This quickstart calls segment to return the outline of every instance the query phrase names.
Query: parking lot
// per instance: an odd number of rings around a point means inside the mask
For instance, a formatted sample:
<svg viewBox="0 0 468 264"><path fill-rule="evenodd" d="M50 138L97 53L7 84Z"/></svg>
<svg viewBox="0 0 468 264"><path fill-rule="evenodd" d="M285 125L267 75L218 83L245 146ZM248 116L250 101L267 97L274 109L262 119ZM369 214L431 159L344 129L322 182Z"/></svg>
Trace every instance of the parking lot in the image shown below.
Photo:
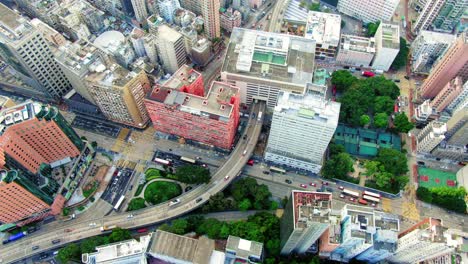
<svg viewBox="0 0 468 264"><path fill-rule="evenodd" d="M130 169L126 168L117 168L114 173L112 178L103 194L102 194L101 198L114 206L118 201L121 196L125 194L132 175L134 171Z"/></svg>

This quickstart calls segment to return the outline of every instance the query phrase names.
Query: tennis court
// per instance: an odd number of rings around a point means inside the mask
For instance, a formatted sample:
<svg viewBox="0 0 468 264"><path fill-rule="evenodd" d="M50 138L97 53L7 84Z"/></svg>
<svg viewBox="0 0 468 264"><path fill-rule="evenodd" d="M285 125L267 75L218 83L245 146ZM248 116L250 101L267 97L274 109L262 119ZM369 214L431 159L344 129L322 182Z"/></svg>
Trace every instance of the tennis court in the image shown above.
<svg viewBox="0 0 468 264"><path fill-rule="evenodd" d="M456 174L454 173L442 171L424 167L418 167L419 182L419 186L422 186L427 188L440 187L444 187L444 186L456 188Z"/></svg>

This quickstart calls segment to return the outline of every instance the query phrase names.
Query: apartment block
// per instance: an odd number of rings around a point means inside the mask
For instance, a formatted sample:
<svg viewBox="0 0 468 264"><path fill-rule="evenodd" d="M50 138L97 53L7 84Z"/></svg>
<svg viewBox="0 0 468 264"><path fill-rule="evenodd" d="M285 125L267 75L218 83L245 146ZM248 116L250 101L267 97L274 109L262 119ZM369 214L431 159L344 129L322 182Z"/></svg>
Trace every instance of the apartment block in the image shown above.
<svg viewBox="0 0 468 264"><path fill-rule="evenodd" d="M417 145L417 151L420 153L430 153L439 143L445 139L445 134L447 131L447 125L444 123L436 121L432 121L427 125L418 133L416 137Z"/></svg>
<svg viewBox="0 0 468 264"><path fill-rule="evenodd" d="M101 33L93 42L94 45L110 55L123 67L128 68L130 64L134 61L135 57L135 51L128 42L124 35L119 31L113 30L112 30Z"/></svg>
<svg viewBox="0 0 468 264"><path fill-rule="evenodd" d="M445 3L438 14L434 19L431 26L433 30L452 33L455 30L465 12L468 5L468 0L446 0Z"/></svg>
<svg viewBox="0 0 468 264"><path fill-rule="evenodd" d="M220 17L219 13L220 7L220 0L200 0L201 11L204 21L204 27L206 36L211 40L215 38L220 38Z"/></svg>
<svg viewBox="0 0 468 264"><path fill-rule="evenodd" d="M427 79L424 82L419 91L421 96L425 98L431 98L435 97L446 84L457 76L461 77L464 84L468 79L468 45L467 32L463 32L449 48L440 60L436 63Z"/></svg>
<svg viewBox="0 0 468 264"><path fill-rule="evenodd" d="M144 44L144 40L145 32L142 30L138 28L134 28L131 33L129 37L130 41L137 56L138 57L142 57L146 56L145 48Z"/></svg>
<svg viewBox="0 0 468 264"><path fill-rule="evenodd" d="M146 1L144 0L131 0L131 1L137 22L143 23L149 15L148 12L146 5Z"/></svg>
<svg viewBox="0 0 468 264"><path fill-rule="evenodd" d="M321 12L309 11L306 24L304 33L304 37L308 39L312 39L316 41L316 48L315 57L322 60L335 58L336 54L339 44L340 40L341 20L341 16L336 14L328 13Z"/></svg>
<svg viewBox="0 0 468 264"><path fill-rule="evenodd" d="M204 66L208 64L211 57L211 42L210 42L206 39L200 39L191 49L191 53L192 61L198 65Z"/></svg>
<svg viewBox="0 0 468 264"><path fill-rule="evenodd" d="M468 148L465 146L452 145L448 144L444 141L442 141L431 153L434 157L442 159L446 159L456 161L464 161L468 160Z"/></svg>
<svg viewBox="0 0 468 264"><path fill-rule="evenodd" d="M468 107L468 82L464 82L462 90L454 100L447 106L446 110L452 114L461 110L464 108Z"/></svg>
<svg viewBox="0 0 468 264"><path fill-rule="evenodd" d="M394 13L399 3L399 0L375 0L371 1L359 0L339 0L337 7L338 11L351 17L361 20L366 23L372 22L383 21L391 21Z"/></svg>
<svg viewBox="0 0 468 264"><path fill-rule="evenodd" d="M42 34L40 30L32 26L25 18L20 16L12 10L0 3L0 44L0 57L15 70L18 77L31 86L45 95L57 100L70 91L71 85L55 61L51 48Z"/></svg>
<svg viewBox="0 0 468 264"><path fill-rule="evenodd" d="M242 19L242 15L239 11L235 10L232 8L225 9L224 12L220 12L220 27L228 32L232 32L233 28L242 26L241 25Z"/></svg>
<svg viewBox="0 0 468 264"><path fill-rule="evenodd" d="M422 30L426 30L430 28L434 20L439 14L442 8L447 1L448 0L434 0L432 1L426 1L422 3L419 5L422 9L419 13L418 19L416 21L413 25L413 31L417 33Z"/></svg>
<svg viewBox="0 0 468 264"><path fill-rule="evenodd" d="M232 33L221 71L221 78L223 81L234 85L240 89L241 102L245 104L250 105L254 99L263 100L267 102L267 106L271 109L275 107L278 99L279 92L283 91L298 94L304 94L306 89L307 84L312 82L314 69L315 45L314 40L296 36L252 30L241 28L235 28Z"/></svg>
<svg viewBox="0 0 468 264"><path fill-rule="evenodd" d="M230 235L227 240L226 244L225 255L225 263L229 264L233 263L247 263L251 264L258 263L262 263L264 255L263 244L259 242L246 240L239 237L233 236Z"/></svg>
<svg viewBox="0 0 468 264"><path fill-rule="evenodd" d="M463 86L462 79L461 77L456 77L456 78L447 83L437 95L431 102L431 106L438 112L442 112L450 103L458 97L463 90Z"/></svg>
<svg viewBox="0 0 468 264"><path fill-rule="evenodd" d="M372 63L372 68L378 70L388 71L399 51L400 47L400 27L398 24L394 24L381 22L377 30L375 35L375 39L376 51L374 59Z"/></svg>
<svg viewBox="0 0 468 264"><path fill-rule="evenodd" d="M54 12L60 8L60 4L56 1L50 0L15 0L15 3L31 17L40 19L46 23L51 26L55 26L57 21L56 22L55 17L49 15Z"/></svg>
<svg viewBox="0 0 468 264"><path fill-rule="evenodd" d="M292 253L300 254L304 254L308 252L313 253L311 248L315 244L322 235L329 227L331 223L339 222L336 217L331 215L331 208L332 194L319 192L299 191L293 190L290 198L286 206L281 222L281 231L280 235L281 241L281 255L288 255Z"/></svg>
<svg viewBox="0 0 468 264"><path fill-rule="evenodd" d="M338 52L336 58L336 62L340 64L345 65L360 67L369 67L375 55L376 50L375 43L375 38L370 38L358 36L342 34Z"/></svg>
<svg viewBox="0 0 468 264"><path fill-rule="evenodd" d="M419 105L415 107L414 116L413 116L417 124L427 124L427 122L438 118L438 114L433 108L431 104L430 100L425 100L424 102Z"/></svg>
<svg viewBox="0 0 468 264"><path fill-rule="evenodd" d="M191 11L198 15L201 15L202 13L201 5L201 1L197 0L180 0L180 3L182 7Z"/></svg>
<svg viewBox="0 0 468 264"><path fill-rule="evenodd" d="M411 45L412 64L411 65L413 72L427 74L431 71L432 67L437 60L446 52L450 45L455 42L457 36L451 34L422 30L418 35Z"/></svg>
<svg viewBox="0 0 468 264"><path fill-rule="evenodd" d="M291 167L318 173L322 167L323 157L328 145L334 134L337 126L340 108L340 103L327 101L322 97L311 95L298 95L285 92L280 92L278 103L274 109L271 127L267 145L265 152L265 160L275 163Z"/></svg>
<svg viewBox="0 0 468 264"><path fill-rule="evenodd" d="M186 57L187 56L185 48L184 39L182 35L178 32L167 25L163 24L157 27L156 40L156 46L158 49L158 53L163 65L163 67L167 72L172 73L176 72L177 70L185 64L187 60Z"/></svg>
<svg viewBox="0 0 468 264"><path fill-rule="evenodd" d="M446 137L449 145L453 145L462 146L466 146L468 141L468 108L465 107L459 111L454 113L451 118L447 122L447 130Z"/></svg>
<svg viewBox="0 0 468 264"><path fill-rule="evenodd" d="M175 11L181 7L179 1L177 0L160 0L159 3L159 13L166 21L167 22L171 24L174 23L174 15Z"/></svg>
<svg viewBox="0 0 468 264"><path fill-rule="evenodd" d="M166 83L159 86L154 87L145 100L146 107L153 123L154 128L158 131L169 134L176 135L185 139L192 140L211 146L215 146L224 149L231 149L239 121L239 90L225 83L217 82L213 82L209 90L205 96L203 92L203 82L202 75L184 64Z"/></svg>

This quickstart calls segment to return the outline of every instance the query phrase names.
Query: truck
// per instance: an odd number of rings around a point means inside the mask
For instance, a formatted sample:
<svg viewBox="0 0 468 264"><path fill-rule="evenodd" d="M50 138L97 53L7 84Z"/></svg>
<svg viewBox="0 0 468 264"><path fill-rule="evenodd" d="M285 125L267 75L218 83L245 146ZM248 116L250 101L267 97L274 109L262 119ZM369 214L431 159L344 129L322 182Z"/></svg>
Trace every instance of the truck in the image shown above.
<svg viewBox="0 0 468 264"><path fill-rule="evenodd" d="M20 239L24 237L28 234L25 230L24 232L21 232L10 236L8 239L4 240L3 240L2 244L7 244L15 241Z"/></svg>
<svg viewBox="0 0 468 264"><path fill-rule="evenodd" d="M105 225L100 228L101 232L111 231L112 230L118 227L115 225L108 225L110 226Z"/></svg>
<svg viewBox="0 0 468 264"><path fill-rule="evenodd" d="M377 74L382 74L385 72L382 70L375 70L374 73Z"/></svg>
<svg viewBox="0 0 468 264"><path fill-rule="evenodd" d="M367 77L374 77L375 75L373 72L369 71L363 71L362 74L362 76Z"/></svg>
<svg viewBox="0 0 468 264"><path fill-rule="evenodd" d="M262 112L260 111L258 115L258 116L257 120L260 121L261 121L262 116Z"/></svg>

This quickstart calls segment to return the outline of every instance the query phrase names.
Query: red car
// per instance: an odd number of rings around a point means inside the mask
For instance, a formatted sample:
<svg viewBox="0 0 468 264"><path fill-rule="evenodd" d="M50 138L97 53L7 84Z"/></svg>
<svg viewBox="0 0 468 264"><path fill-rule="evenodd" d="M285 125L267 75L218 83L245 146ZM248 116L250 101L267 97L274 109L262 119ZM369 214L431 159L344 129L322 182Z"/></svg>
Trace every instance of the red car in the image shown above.
<svg viewBox="0 0 468 264"><path fill-rule="evenodd" d="M307 185L303 184L300 184L300 187L305 188L307 188Z"/></svg>
<svg viewBox="0 0 468 264"><path fill-rule="evenodd" d="M372 72L368 71L363 71L362 74L362 76L367 77L373 77L376 75Z"/></svg>
<svg viewBox="0 0 468 264"><path fill-rule="evenodd" d="M316 184L312 182L308 184L311 186L316 187Z"/></svg>

